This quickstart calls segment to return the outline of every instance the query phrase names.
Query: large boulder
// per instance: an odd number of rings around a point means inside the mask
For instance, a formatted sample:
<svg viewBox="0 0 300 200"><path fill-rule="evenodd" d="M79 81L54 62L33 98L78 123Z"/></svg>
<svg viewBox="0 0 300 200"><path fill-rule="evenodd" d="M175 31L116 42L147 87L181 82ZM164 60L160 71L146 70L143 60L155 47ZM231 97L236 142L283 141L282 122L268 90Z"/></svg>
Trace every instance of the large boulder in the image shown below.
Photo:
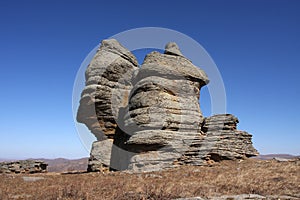
<svg viewBox="0 0 300 200"><path fill-rule="evenodd" d="M93 142L92 147L90 154L90 157L88 161L88 166L87 171L90 172L101 172L108 171L110 167L111 152L113 143L113 140L111 139L105 139L107 140L97 141Z"/></svg>

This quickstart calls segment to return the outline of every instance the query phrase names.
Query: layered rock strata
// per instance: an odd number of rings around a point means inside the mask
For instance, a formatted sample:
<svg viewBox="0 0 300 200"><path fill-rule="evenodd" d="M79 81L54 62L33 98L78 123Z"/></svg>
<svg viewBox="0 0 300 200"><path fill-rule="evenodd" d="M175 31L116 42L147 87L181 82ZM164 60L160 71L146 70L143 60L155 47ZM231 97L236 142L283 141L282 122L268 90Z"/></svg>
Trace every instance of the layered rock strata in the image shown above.
<svg viewBox="0 0 300 200"><path fill-rule="evenodd" d="M135 171L150 171L169 168L182 164L179 159L188 149L193 143L201 141L202 136L201 131L201 127L203 119L199 104L199 100L200 90L202 86L206 85L209 81L204 71L193 65L189 60L184 57L175 43L170 43L166 45L165 53L153 52L147 55L137 75L133 81L134 86L131 91L128 110L125 114L124 119L125 133L130 136L124 141L126 150L137 153L130 158L128 168Z"/></svg>
<svg viewBox="0 0 300 200"><path fill-rule="evenodd" d="M22 160L22 161L4 162L0 163L0 173L42 173L47 172L47 164L42 161L32 160Z"/></svg>
<svg viewBox="0 0 300 200"><path fill-rule="evenodd" d="M253 147L251 140L252 136L246 132L237 130L238 119L234 116L229 114L217 115L204 119L200 109L199 101L201 88L210 82L205 72L194 65L181 52L176 43L167 43L164 54L157 52L152 52L146 56L142 65L139 70L136 58L115 40L104 40L86 71L86 86L82 93L77 117L78 121L85 124L98 139L93 144L89 161L88 171L122 170L130 170L138 172L147 171L154 171L184 165L205 165L211 162L226 159L234 159L253 156L259 154Z"/></svg>
<svg viewBox="0 0 300 200"><path fill-rule="evenodd" d="M81 95L80 104L77 115L77 121L86 125L96 137L99 141L107 138L112 139L117 126L116 120L118 117L119 108L127 106L129 93L132 87L131 83L132 76L138 65L136 58L130 51L123 47L120 43L113 39L108 40L103 40L100 47L87 68L85 73L86 85Z"/></svg>
<svg viewBox="0 0 300 200"><path fill-rule="evenodd" d="M108 40L103 40L95 55L87 68L85 73L86 85L81 95L80 104L77 115L77 121L86 125L95 136L97 140L93 145L90 159L89 170L94 171L105 169L109 166L110 155L110 151L113 141L112 142L117 126L117 121L120 108L127 106L129 93L132 87L131 82L134 71L138 69L138 64L134 55L113 38Z"/></svg>
<svg viewBox="0 0 300 200"><path fill-rule="evenodd" d="M230 114L220 114L205 118L204 123L202 129L205 133L205 136L201 146L201 151L206 153L209 159L216 161L227 159L234 159L259 155L257 151L253 146L252 141L252 135L244 131L237 130L238 119L234 116Z"/></svg>

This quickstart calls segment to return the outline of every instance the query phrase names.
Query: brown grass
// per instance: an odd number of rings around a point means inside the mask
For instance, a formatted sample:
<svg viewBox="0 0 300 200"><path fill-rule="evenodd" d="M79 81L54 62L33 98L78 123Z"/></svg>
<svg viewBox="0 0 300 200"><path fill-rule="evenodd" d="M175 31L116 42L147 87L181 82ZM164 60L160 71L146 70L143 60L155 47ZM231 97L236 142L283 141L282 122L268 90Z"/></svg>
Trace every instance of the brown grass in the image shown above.
<svg viewBox="0 0 300 200"><path fill-rule="evenodd" d="M216 163L210 167L198 167L192 166L152 173L132 174L123 172L97 173L71 174L57 174L53 173L30 175L10 175L4 174L0 175L0 199L35 199L54 200L80 199L84 200L103 199L135 200L144 199L155 199L160 200L198 196L204 197L224 195L245 194L276 195L286 195L300 197L300 161L292 162L264 161L252 159L241 161L224 161L220 163ZM33 176L44 177L45 179L32 182L25 182L22 176Z"/></svg>

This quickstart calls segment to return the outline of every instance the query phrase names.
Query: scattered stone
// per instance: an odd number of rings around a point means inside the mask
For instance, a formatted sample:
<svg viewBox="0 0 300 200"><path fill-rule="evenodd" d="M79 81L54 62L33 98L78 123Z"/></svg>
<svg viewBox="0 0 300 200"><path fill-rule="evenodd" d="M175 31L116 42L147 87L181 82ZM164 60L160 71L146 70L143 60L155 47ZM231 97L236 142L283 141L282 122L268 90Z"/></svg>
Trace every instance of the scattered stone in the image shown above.
<svg viewBox="0 0 300 200"><path fill-rule="evenodd" d="M18 199L16 200L23 199L31 199L32 197L32 195L24 194L21 194L17 195L9 195L9 199Z"/></svg>
<svg viewBox="0 0 300 200"><path fill-rule="evenodd" d="M205 198L197 197L189 197L187 198L178 198L174 200L207 200Z"/></svg>
<svg viewBox="0 0 300 200"><path fill-rule="evenodd" d="M300 198L300 197L298 194L297 197L295 197L287 195L268 195L267 194L266 199L282 200L299 200Z"/></svg>
<svg viewBox="0 0 300 200"><path fill-rule="evenodd" d="M210 197L206 198L200 197L180 198L174 200L243 200L247 199L252 200L289 200L295 200L300 198L289 196L273 195L261 196L263 195L253 194L240 194L238 195L226 195L215 197Z"/></svg>
<svg viewBox="0 0 300 200"><path fill-rule="evenodd" d="M273 158L273 159L279 162L286 162L295 160L296 159L291 159L276 157Z"/></svg>
<svg viewBox="0 0 300 200"><path fill-rule="evenodd" d="M42 173L47 172L47 164L42 161L32 160L20 160L22 161L4 162L0 163L0 173Z"/></svg>
<svg viewBox="0 0 300 200"><path fill-rule="evenodd" d="M23 176L25 177L22 177L25 182L35 182L36 181L46 179L43 177L38 177L34 176L33 178L33 176L27 177Z"/></svg>
<svg viewBox="0 0 300 200"><path fill-rule="evenodd" d="M255 200L266 199L266 197L256 194L242 194L238 195L226 195L218 197L212 197L208 199L217 200L238 200L251 199Z"/></svg>

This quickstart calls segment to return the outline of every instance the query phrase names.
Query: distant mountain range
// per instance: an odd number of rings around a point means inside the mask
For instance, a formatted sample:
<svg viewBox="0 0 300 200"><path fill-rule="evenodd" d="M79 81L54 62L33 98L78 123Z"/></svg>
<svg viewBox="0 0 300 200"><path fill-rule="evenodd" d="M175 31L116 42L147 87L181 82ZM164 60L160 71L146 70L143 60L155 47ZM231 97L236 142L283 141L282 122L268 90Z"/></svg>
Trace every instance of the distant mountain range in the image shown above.
<svg viewBox="0 0 300 200"><path fill-rule="evenodd" d="M88 162L88 158L74 159L56 158L58 159L47 159L41 158L43 159L33 159L36 160L41 160L48 164L48 172L62 172L81 171L85 171L87 168ZM263 160L267 160L275 158L290 159L296 158L300 156L296 156L288 154L269 154L265 155L260 155L253 158L255 158ZM13 159L1 159L0 157L0 162L9 161L13 161Z"/></svg>
<svg viewBox="0 0 300 200"><path fill-rule="evenodd" d="M290 159L296 158L298 157L299 159L300 155L297 156L288 154L267 154L265 155L259 155L254 158L257 158L263 160L267 160L275 158Z"/></svg>
<svg viewBox="0 0 300 200"><path fill-rule="evenodd" d="M48 172L62 172L79 171L86 171L88 164L88 158L74 159L73 160L61 158L56 158L58 159L39 159L37 160L41 160L48 164Z"/></svg>

